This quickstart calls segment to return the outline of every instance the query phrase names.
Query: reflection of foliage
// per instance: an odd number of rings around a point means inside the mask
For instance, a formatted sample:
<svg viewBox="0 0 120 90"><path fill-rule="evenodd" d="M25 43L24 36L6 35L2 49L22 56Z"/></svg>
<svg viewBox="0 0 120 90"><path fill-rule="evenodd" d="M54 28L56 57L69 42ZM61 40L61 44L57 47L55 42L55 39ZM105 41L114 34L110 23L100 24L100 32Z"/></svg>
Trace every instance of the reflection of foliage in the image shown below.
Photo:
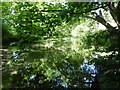
<svg viewBox="0 0 120 90"><path fill-rule="evenodd" d="M8 59L2 61L4 62L3 69L3 73L5 73L2 77L6 80L3 80L3 87L11 87L18 88L25 87L40 88L38 87L47 88L61 88L65 87L67 88L71 88L75 87L80 88L86 87L84 78L87 78L89 81L93 79L86 70L81 68L81 64L82 64L84 60L91 60L91 63L95 63L97 70L97 74L94 78L92 85L94 87L93 83L99 82L101 88L106 88L109 86L118 88L120 86L119 83L120 78L119 77L120 71L118 66L120 61L120 41L120 30L119 32L120 26L119 14L120 8L120 2L101 2L103 3L95 2L82 2L76 3L72 2L60 3L34 2L3 2L2 10L3 14L3 39L6 43L4 44L17 45L20 51L16 52L16 57L14 54ZM111 15L116 23L116 27L112 26L106 19L106 17L103 17L101 12L99 12L103 10L107 12L109 10ZM98 22L102 24L106 27L106 30L96 30ZM8 84L7 81L13 83ZM88 18L90 19L85 19L85 17ZM95 80L97 76L97 81ZM90 87L90 84L87 86ZM81 26L78 28L76 27ZM37 46L39 47L34 47Z"/></svg>
<svg viewBox="0 0 120 90"><path fill-rule="evenodd" d="M80 87L83 87L84 83L82 82L84 82L83 77L84 79L84 74L82 77L82 73L80 68L80 64L82 64L83 60L81 59L77 59L82 56L78 56L73 50L73 55L71 51L71 53L67 53L60 51L62 50L50 49L46 49L41 52L34 51L32 52L24 52L24 61L21 62L18 58L19 61L13 61L12 65L10 65L10 70L14 68L14 69L11 74L12 75L8 75L10 79L11 84L10 87L19 88L24 87L24 88L28 87L43 88L49 88L53 87L56 88L61 87L61 89L63 85L66 85L70 87L74 87L74 85L76 85ZM44 52L44 56L42 56L39 54L43 54ZM12 73L16 71L18 72L16 73ZM16 81L16 83L13 82ZM4 77L3 78L6 80Z"/></svg>
<svg viewBox="0 0 120 90"><path fill-rule="evenodd" d="M96 33L92 36L89 36L88 40L91 41L88 43L92 42L91 45L95 45L96 51L102 53L100 54L98 54L96 58L91 61L96 63L96 66L98 70L99 80L101 83L101 88L107 88L105 87L114 88L119 88L120 82L119 84L120 77L119 79L120 73L119 68L120 62L119 58L120 54L119 53L120 49L119 47L120 45L118 41L119 41L119 35L115 35L111 36L110 35L108 32L104 31L98 33ZM103 54L103 57L102 54L103 52L106 52L106 54Z"/></svg>
<svg viewBox="0 0 120 90"><path fill-rule="evenodd" d="M18 75L14 75L12 76L13 80L12 78L12 85L13 83L12 87L17 88L15 87L23 88L24 87L25 88L30 87L34 87L35 88L39 87L39 84L42 83L44 82L42 81L46 78L41 72L41 70L38 71L40 72L36 71L35 67L31 67L27 66L26 67L20 70L19 71L17 74ZM32 80L30 78L32 75L35 75L34 79L33 77ZM16 81L16 83L13 82Z"/></svg>

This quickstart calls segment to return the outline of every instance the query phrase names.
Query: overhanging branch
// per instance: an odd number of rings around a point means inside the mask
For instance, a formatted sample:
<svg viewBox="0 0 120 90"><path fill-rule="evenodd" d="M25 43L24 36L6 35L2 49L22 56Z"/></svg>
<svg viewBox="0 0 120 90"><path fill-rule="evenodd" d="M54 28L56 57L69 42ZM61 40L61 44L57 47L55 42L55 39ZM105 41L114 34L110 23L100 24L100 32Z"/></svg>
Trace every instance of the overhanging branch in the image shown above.
<svg viewBox="0 0 120 90"><path fill-rule="evenodd" d="M81 14L90 12L94 10L98 10L96 9L107 7L107 5L103 6L92 9L81 12L74 12L76 13L65 10L44 10L38 11L36 10L32 12L64 12L72 14Z"/></svg>
<svg viewBox="0 0 120 90"><path fill-rule="evenodd" d="M120 30L120 17L119 19L120 11L120 5L119 7L120 2L119 0L117 7L115 7L114 2L108 2L108 7L111 15L118 26Z"/></svg>
<svg viewBox="0 0 120 90"><path fill-rule="evenodd" d="M89 16L81 16L79 17L83 17L87 18L92 19L100 23L106 27L107 29L112 28L114 27L112 26L108 23L107 24L106 20L98 15L94 18Z"/></svg>

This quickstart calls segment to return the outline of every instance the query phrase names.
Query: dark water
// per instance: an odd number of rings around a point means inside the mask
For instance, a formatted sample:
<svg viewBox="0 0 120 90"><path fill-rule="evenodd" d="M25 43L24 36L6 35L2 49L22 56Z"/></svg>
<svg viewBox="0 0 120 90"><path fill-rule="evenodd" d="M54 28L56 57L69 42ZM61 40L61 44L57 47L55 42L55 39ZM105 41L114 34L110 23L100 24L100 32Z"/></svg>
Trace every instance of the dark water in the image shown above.
<svg viewBox="0 0 120 90"><path fill-rule="evenodd" d="M13 88L28 88L26 87L35 88L71 88L75 87L80 88L90 88L92 84L92 81L94 81L94 77L96 76L97 71L94 63L88 63L91 61L86 58L89 56L84 49L83 51L83 47L81 42L77 42L79 41L79 39L73 38L63 38L65 39L57 40L48 40L43 42L45 43L41 44L36 44L31 47L32 48L21 50L16 47L18 46L10 46L8 50L3 52L3 58L2 62L3 66L2 71L3 69L3 87L6 88L12 87Z"/></svg>

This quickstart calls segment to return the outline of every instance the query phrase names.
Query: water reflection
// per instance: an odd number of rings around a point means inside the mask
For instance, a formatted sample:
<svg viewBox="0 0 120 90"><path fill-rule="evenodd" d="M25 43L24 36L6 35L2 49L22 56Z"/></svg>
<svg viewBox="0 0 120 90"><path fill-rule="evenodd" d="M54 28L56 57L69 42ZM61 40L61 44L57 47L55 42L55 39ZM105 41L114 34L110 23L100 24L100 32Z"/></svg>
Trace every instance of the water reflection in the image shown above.
<svg viewBox="0 0 120 90"><path fill-rule="evenodd" d="M94 63L93 63L90 65L88 61L83 58L85 57L81 54L72 49L71 48L72 43L70 41L66 46L66 41L60 42L57 45L57 42L53 41L51 45L45 44L45 46L41 45L36 45L32 48L31 49L19 50L15 50L10 58L6 60L8 62L12 60L12 63L10 64L5 65L5 67L9 67L10 68L6 68L7 70L3 69L3 73L6 74L7 78L3 75L3 83L4 87L11 87L18 88L24 87L43 88L77 88L75 87L84 88L90 88L91 86L92 81L94 81L94 77L96 72L97 74L97 70L95 68ZM16 73L12 73L15 72L16 70ZM86 83L89 82L91 83ZM53 45L54 43L54 47ZM9 82L9 86L8 84Z"/></svg>
<svg viewBox="0 0 120 90"><path fill-rule="evenodd" d="M81 65L81 69L82 67L84 74L85 72L92 77L88 78L87 79L85 75L84 79L86 83L90 83L91 84L85 84L85 86L88 86L89 85L90 88L92 86L92 82L94 82L94 79L97 73L97 70L95 66L95 63L88 63L91 61L85 60L84 60L83 64Z"/></svg>

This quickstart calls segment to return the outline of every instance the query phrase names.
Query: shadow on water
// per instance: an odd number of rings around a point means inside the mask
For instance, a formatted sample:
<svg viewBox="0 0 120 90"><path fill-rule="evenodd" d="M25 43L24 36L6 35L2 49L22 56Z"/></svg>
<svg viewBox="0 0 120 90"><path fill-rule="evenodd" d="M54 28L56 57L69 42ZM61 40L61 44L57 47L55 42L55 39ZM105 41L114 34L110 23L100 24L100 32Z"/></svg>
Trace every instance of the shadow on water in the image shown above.
<svg viewBox="0 0 120 90"><path fill-rule="evenodd" d="M93 82L95 78L97 71L95 65L95 63L89 63L89 60L85 60L85 58L74 50L70 49L66 44L65 42L59 45L62 47L60 49L58 44L57 48L55 45L54 48L51 44L47 46L47 44L43 46L35 45L34 48L21 50L16 49L12 49L10 52L5 54L9 56L5 56L8 58L3 57L3 87L8 88L12 87L13 88L29 88L27 87L34 88L61 88L59 89L66 88L91 88ZM67 48L63 48L63 47L65 44Z"/></svg>

